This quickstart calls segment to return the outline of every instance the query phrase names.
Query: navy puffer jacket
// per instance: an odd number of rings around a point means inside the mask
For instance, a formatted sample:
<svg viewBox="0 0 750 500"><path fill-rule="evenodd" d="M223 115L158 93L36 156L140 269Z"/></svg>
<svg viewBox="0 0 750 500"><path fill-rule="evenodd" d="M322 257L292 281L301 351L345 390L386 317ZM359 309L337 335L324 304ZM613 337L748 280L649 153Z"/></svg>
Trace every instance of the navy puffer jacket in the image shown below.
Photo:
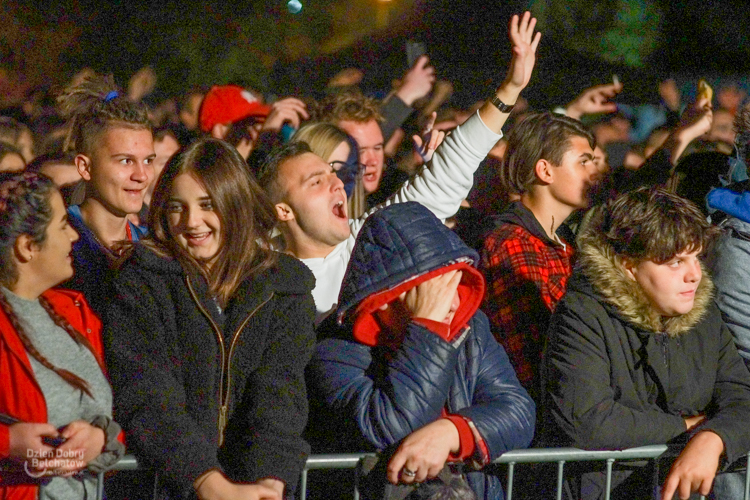
<svg viewBox="0 0 750 500"><path fill-rule="evenodd" d="M330 420L325 423L329 443L336 442L328 451L362 451L363 442L369 444L369 449L383 449L396 444L411 433L441 417L442 410L469 419L484 442L491 461L508 450L528 447L534 434L535 405L519 383L505 352L492 336L486 316L479 310L471 318L464 334L449 342L413 321L407 325L403 339L397 348L372 347L353 340L351 318L359 303L371 295L393 289L417 276L432 272L458 261L476 262L478 256L426 209L417 203L404 203L387 207L370 216L359 234L339 297L338 324L323 332L308 370L308 385L315 404L325 407ZM503 498L502 488L498 478L472 471L466 476L479 498ZM351 439L352 431L361 439Z"/></svg>

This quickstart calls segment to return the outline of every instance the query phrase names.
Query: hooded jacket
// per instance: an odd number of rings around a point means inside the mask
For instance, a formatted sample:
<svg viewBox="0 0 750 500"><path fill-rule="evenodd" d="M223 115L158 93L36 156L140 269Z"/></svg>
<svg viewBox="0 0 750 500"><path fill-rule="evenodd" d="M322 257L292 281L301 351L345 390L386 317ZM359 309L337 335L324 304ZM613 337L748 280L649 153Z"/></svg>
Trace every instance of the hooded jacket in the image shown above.
<svg viewBox="0 0 750 500"><path fill-rule="evenodd" d="M730 464L750 449L750 435L747 425L750 420L750 376L735 348L732 337L712 299L712 283L705 272L697 290L693 309L685 315L665 319L652 307L638 284L627 277L612 248L600 238L596 216L579 237L578 267L568 283L568 290L551 319L543 367L543 422L546 445L593 449L621 449L683 440L702 430L711 430L722 437ZM705 413L706 420L686 434L684 418Z"/></svg>
<svg viewBox="0 0 750 500"><path fill-rule="evenodd" d="M384 208L369 217L359 234L342 287L336 314L338 325L323 332L308 371L308 381L313 401L327 409L332 420L325 422L330 436L338 436L339 451L362 451L363 447L381 450L396 444L416 430L446 415L460 417L472 431L474 451L473 462L479 468L508 450L527 447L534 435L535 405L519 383L504 351L491 335L487 318L477 308L481 299L475 287L484 285L480 274L468 269L479 257L424 207L416 203L404 203ZM380 305L394 299L402 291L443 272L453 266L463 268L461 302L448 335L439 335L426 326L435 327L427 321L412 320L395 337L384 329L374 332L370 314ZM502 488L497 477L475 472L467 474L469 482L479 498L502 498Z"/></svg>
<svg viewBox="0 0 750 500"><path fill-rule="evenodd" d="M106 354L115 396L115 409L134 453L165 480L172 497L193 497L192 483L210 468L221 469L232 481L251 482L270 476L285 481L288 495L293 492L310 448L300 435L306 423L308 408L303 372L314 346L314 305L310 292L315 280L302 263L286 255L280 255L276 266L242 282L222 312L209 295L205 280L189 277L177 260L162 257L140 244L113 280L114 300L108 305L105 323Z"/></svg>

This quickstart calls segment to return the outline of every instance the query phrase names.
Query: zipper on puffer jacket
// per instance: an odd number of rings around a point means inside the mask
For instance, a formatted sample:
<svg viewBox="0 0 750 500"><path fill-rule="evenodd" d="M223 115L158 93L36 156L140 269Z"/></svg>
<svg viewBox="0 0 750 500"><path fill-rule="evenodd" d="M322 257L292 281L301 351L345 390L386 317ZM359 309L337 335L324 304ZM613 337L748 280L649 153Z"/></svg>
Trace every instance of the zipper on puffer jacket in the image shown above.
<svg viewBox="0 0 750 500"><path fill-rule="evenodd" d="M274 294L273 292L246 316L232 335L228 354L227 352L223 336L221 331L218 326L209 313L202 304L193 288L189 278L186 275L186 279L187 286L192 298L201 312L207 319L211 325L219 344L221 355L221 368L219 394L218 445L222 447L224 440L224 433L227 422L227 415L231 390L231 371L230 373L231 360L237 340L245 326L249 321L257 312L261 308L273 298Z"/></svg>

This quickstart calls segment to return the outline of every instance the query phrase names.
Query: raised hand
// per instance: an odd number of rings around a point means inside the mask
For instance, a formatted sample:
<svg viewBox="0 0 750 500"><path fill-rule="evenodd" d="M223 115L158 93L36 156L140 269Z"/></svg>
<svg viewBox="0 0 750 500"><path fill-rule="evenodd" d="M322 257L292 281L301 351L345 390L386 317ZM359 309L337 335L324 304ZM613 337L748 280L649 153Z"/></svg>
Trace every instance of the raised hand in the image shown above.
<svg viewBox="0 0 750 500"><path fill-rule="evenodd" d="M519 20L519 15L514 15L511 20L509 31L509 37L512 44L512 50L513 54L507 76L504 85L511 87L509 90L516 90L519 92L525 88L528 84L535 65L536 56L536 52L541 36L540 32L534 33L534 29L537 21L527 10Z"/></svg>
<svg viewBox="0 0 750 500"><path fill-rule="evenodd" d="M445 132L443 131L433 129L434 124L437 116L437 112L433 112L430 117L422 133L422 136L416 135L412 137L415 144L415 151L421 160L421 163L428 163L431 159L435 151L445 138Z"/></svg>
<svg viewBox="0 0 750 500"><path fill-rule="evenodd" d="M284 123L289 123L294 129L299 128L301 122L309 118L305 103L299 99L291 97L276 101L272 105L271 111L264 122L261 130L268 131L280 132Z"/></svg>
<svg viewBox="0 0 750 500"><path fill-rule="evenodd" d="M429 59L425 54L418 58L413 67L409 69L401 80L396 94L404 103L410 106L416 101L426 96L432 90L435 80L435 70L433 66L429 65Z"/></svg>
<svg viewBox="0 0 750 500"><path fill-rule="evenodd" d="M622 83L612 84L598 85L585 90L572 102L566 107L566 115L575 119L579 119L584 115L588 114L611 113L617 111L617 105L609 100L622 91L623 87Z"/></svg>
<svg viewBox="0 0 750 500"><path fill-rule="evenodd" d="M541 33L534 33L536 19L531 17L530 12L525 12L521 17L514 15L511 20L509 30L509 36L512 46L512 56L508 71L504 81L496 90L495 97L506 105L514 105L523 89L528 85L535 65L537 48L541 38ZM495 133L499 134L509 115L507 110L503 112L488 99L479 111L480 117L486 126Z"/></svg>

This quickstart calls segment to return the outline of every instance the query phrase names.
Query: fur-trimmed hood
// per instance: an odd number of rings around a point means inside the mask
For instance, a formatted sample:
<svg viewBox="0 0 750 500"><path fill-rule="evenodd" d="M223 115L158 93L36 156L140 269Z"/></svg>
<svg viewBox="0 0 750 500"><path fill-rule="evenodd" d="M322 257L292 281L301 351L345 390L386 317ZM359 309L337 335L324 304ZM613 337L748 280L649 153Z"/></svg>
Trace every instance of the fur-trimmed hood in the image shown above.
<svg viewBox="0 0 750 500"><path fill-rule="evenodd" d="M705 268L701 263L702 278L696 292L694 305L691 311L683 315L665 318L652 306L640 285L628 277L620 258L616 254L613 248L601 238L601 231L596 223L602 219L594 214L578 235L578 266L593 287L595 292L625 320L642 329L675 337L685 333L698 323L706 314L713 297L713 284Z"/></svg>

